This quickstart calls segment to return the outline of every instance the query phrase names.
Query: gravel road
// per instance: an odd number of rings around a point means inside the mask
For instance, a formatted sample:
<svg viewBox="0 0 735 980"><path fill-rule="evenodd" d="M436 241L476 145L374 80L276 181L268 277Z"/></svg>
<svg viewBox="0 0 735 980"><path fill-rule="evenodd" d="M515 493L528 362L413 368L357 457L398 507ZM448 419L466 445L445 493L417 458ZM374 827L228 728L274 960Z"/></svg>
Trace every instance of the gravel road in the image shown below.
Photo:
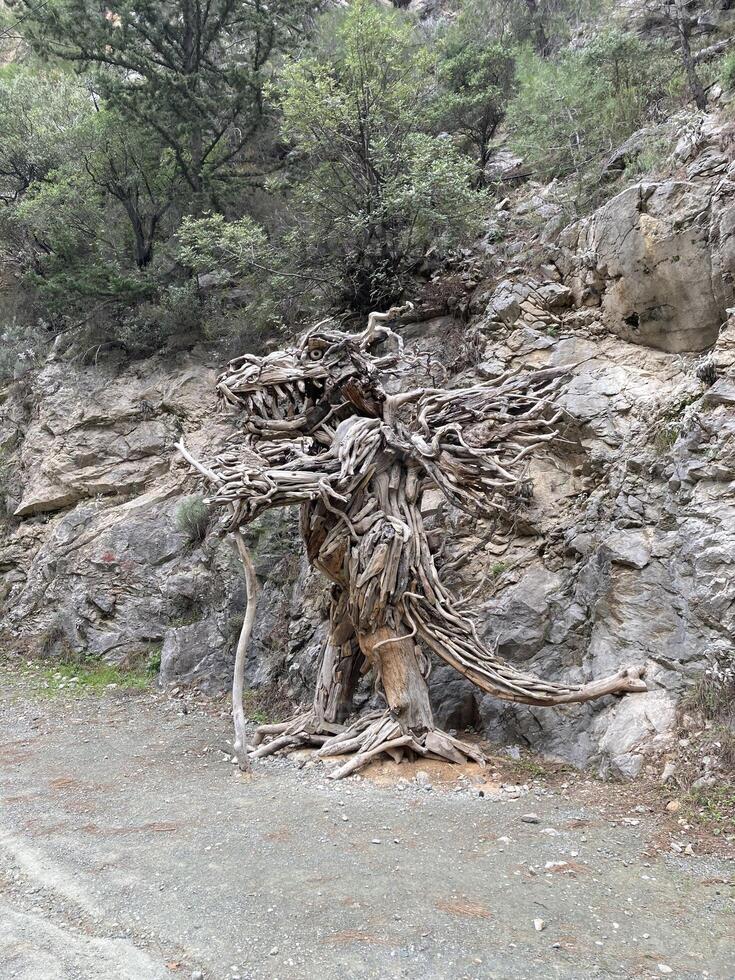
<svg viewBox="0 0 735 980"><path fill-rule="evenodd" d="M581 781L500 793L488 783L481 797L468 781L443 788L429 771L433 787L381 785L367 779L330 783L319 768L301 769L291 761L263 761L252 779L244 778L220 751L229 731L227 721L196 705L183 715L180 704L149 695L37 699L6 674L0 676L0 977L28 980L233 980L348 980L352 978L430 980L500 978L735 977L735 923L731 860L661 852L655 846L662 817L643 806L615 805L619 788Z"/></svg>

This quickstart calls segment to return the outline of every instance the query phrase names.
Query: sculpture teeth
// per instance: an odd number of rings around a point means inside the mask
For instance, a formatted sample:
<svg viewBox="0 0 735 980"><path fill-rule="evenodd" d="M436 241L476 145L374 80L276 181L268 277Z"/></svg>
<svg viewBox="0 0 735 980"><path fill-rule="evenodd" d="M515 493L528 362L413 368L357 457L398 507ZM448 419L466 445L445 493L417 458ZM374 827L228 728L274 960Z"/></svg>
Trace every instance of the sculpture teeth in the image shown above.
<svg viewBox="0 0 735 980"><path fill-rule="evenodd" d="M263 394L259 391L254 391L252 397L254 407L261 416L265 416L267 412L263 398Z"/></svg>

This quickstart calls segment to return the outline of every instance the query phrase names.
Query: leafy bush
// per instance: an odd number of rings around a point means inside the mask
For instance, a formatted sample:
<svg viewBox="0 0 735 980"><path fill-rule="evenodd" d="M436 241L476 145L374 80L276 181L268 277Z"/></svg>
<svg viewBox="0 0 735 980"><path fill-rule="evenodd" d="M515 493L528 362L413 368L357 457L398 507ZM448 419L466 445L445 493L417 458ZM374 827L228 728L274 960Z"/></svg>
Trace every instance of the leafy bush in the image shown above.
<svg viewBox="0 0 735 980"><path fill-rule="evenodd" d="M723 86L729 91L735 91L735 51L731 51L726 54L722 60L720 71L720 75Z"/></svg>
<svg viewBox="0 0 735 980"><path fill-rule="evenodd" d="M675 64L665 48L647 45L634 36L612 29L603 32L585 48L567 51L556 60L546 60L527 50L518 62L518 92L509 108L508 121L514 145L542 179L575 176L577 180L577 197L582 203L597 183L600 164L603 158L637 129L661 113L663 106L676 95L680 81Z"/></svg>
<svg viewBox="0 0 735 980"><path fill-rule="evenodd" d="M437 71L438 93L431 108L435 126L461 135L476 158L479 172L478 179L482 181L489 154L490 143L504 117L514 80L515 70L514 52L507 43L502 43L491 15L492 4L485 0L468 0L441 38Z"/></svg>
<svg viewBox="0 0 735 980"><path fill-rule="evenodd" d="M160 671L162 655L162 646L159 644L150 649L145 664L145 671L149 674L158 675Z"/></svg>
<svg viewBox="0 0 735 980"><path fill-rule="evenodd" d="M459 154L451 141L424 133L419 107L428 99L432 83L431 60L408 20L367 0L358 0L345 11L327 18L318 52L304 57L284 71L282 101L283 131L301 160L300 172L291 188L290 208L295 218L283 242L287 257L281 268L284 275L306 276L322 294L333 296L361 311L389 302L401 294L412 271L431 247L447 250L467 238L477 221L482 200L471 188L472 164Z"/></svg>
<svg viewBox="0 0 735 980"><path fill-rule="evenodd" d="M209 509L201 497L195 496L183 501L178 509L176 517L177 527L187 538L192 545L201 544L205 539L208 531L211 516Z"/></svg>

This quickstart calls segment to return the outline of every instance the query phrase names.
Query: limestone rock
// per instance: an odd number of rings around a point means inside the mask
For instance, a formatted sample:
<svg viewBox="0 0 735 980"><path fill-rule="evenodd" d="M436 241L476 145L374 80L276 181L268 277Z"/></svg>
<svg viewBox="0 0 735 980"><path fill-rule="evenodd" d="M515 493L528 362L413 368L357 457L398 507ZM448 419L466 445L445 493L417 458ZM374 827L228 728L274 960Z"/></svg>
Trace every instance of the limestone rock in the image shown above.
<svg viewBox="0 0 735 980"><path fill-rule="evenodd" d="M585 260L573 260L577 268L572 281L577 301L582 303L589 288L596 292L608 330L631 342L673 352L702 350L713 344L732 298L731 278L724 274L730 263L732 212L731 198L722 194L715 200L711 185L688 181L669 180L656 183L641 183L624 190L569 233L576 254ZM713 240L720 239L720 247L713 247Z"/></svg>

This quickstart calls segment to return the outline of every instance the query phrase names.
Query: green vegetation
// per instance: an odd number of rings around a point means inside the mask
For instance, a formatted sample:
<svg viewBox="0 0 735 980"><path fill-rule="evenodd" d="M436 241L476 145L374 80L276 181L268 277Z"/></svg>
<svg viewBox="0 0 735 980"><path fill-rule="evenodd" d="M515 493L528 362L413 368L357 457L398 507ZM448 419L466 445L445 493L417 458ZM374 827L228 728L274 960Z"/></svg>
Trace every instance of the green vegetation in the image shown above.
<svg viewBox="0 0 735 980"><path fill-rule="evenodd" d="M681 84L676 61L666 45L645 45L640 38L609 28L584 47L567 51L554 60L544 59L534 52L524 51L518 61L518 93L508 109L514 145L540 178L574 177L577 205L584 206L599 183L600 169L605 157L637 129L656 118L656 107L671 102Z"/></svg>
<svg viewBox="0 0 735 980"><path fill-rule="evenodd" d="M195 496L186 499L180 504L176 516L177 527L187 538L190 544L195 545L202 543L205 539L209 528L211 514L209 509L200 496Z"/></svg>
<svg viewBox="0 0 735 980"><path fill-rule="evenodd" d="M725 88L730 92L735 91L735 51L730 51L724 57L721 64L720 77Z"/></svg>
<svg viewBox="0 0 735 980"><path fill-rule="evenodd" d="M148 674L156 676L159 674L161 665L162 649L162 645L156 645L149 650L145 664L145 669Z"/></svg>
<svg viewBox="0 0 735 980"><path fill-rule="evenodd" d="M437 76L438 94L433 103L434 118L437 126L462 137L468 149L476 158L478 168L477 183L485 183L485 171L490 155L491 142L504 118L508 102L512 93L515 76L515 61L513 50L503 42L492 17L492 5L485 0L468 0L440 40Z"/></svg>
<svg viewBox="0 0 735 980"><path fill-rule="evenodd" d="M518 775L518 778L533 779L541 779L559 771L557 765L552 769L544 765L533 758L522 755L520 759L503 763L508 766L512 766L513 771Z"/></svg>
<svg viewBox="0 0 735 980"><path fill-rule="evenodd" d="M132 669L128 669L94 660L87 659L79 663L71 663L64 661L49 663L36 662L26 668L24 672L36 694L43 697L51 697L63 694L70 696L79 696L102 693L107 690L140 691L150 687L156 670L149 666Z"/></svg>
<svg viewBox="0 0 735 980"><path fill-rule="evenodd" d="M682 800L686 820L707 826L717 835L724 833L732 834L735 830L735 672L731 661L716 663L700 675L681 702L681 712L693 715L700 730L688 735L691 742L689 768L684 767L682 785L686 787L695 781ZM696 786L696 780L701 773L700 760L706 756L716 759L714 785Z"/></svg>
<svg viewBox="0 0 735 980"><path fill-rule="evenodd" d="M656 125L683 104L701 104L708 67L697 64L692 17L678 4L654 42L623 30L599 0L464 0L434 24L371 0L358 0L336 11L309 0L277 0L265 6L213 0L203 7L178 0L124 0L105 8L86 0L20 0L0 17L15 24L0 74L0 260L7 271L0 294L0 378L15 377L38 364L53 343L60 356L90 358L115 348L133 357L207 341L247 349L262 348L275 331L292 331L315 311L357 313L419 294L438 265L487 229L493 193L488 169L501 139L519 150L534 178L559 181L555 195L568 213L587 209L609 192L613 181L601 181L606 157L641 126L653 133L631 157L631 176L664 157ZM727 88L733 86L732 54L717 68Z"/></svg>
<svg viewBox="0 0 735 980"><path fill-rule="evenodd" d="M357 0L345 11L328 20L314 56L304 57L285 71L283 81L283 132L304 161L292 189L292 204L302 218L289 232L289 266L322 280L324 263L330 270L330 284L339 299L362 311L392 302L402 294L408 273L432 246L444 250L460 242L480 216L481 197L470 189L471 165L449 142L421 130L423 121L416 107L429 100L432 79L428 51L418 44L414 27L396 13L386 13L370 0Z"/></svg>
<svg viewBox="0 0 735 980"><path fill-rule="evenodd" d="M735 785L728 784L713 786L701 789L691 789L684 799L682 812L688 822L705 826L716 835L735 833Z"/></svg>
<svg viewBox="0 0 735 980"><path fill-rule="evenodd" d="M735 675L731 669L712 669L701 674L681 702L684 710L697 713L706 721L729 723L735 730Z"/></svg>

